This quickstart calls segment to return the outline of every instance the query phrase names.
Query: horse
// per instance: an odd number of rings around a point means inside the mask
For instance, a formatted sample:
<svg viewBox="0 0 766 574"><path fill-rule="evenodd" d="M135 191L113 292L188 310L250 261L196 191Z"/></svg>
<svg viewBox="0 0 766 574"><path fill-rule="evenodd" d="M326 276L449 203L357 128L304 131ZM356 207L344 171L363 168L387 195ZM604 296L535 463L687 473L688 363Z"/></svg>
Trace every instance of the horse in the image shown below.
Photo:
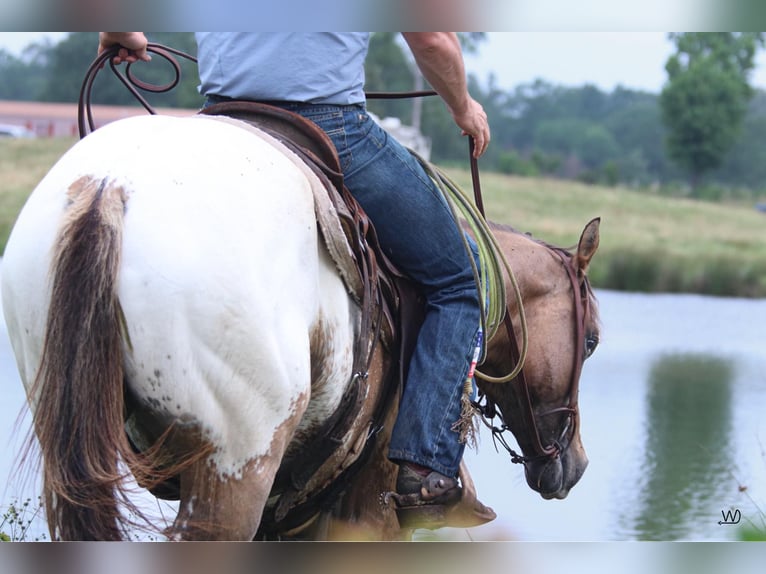
<svg viewBox="0 0 766 574"><path fill-rule="evenodd" d="M318 229L311 171L300 168L287 150L234 124L210 117L131 116L105 125L70 147L29 196L14 226L5 251L2 281L3 307L13 350L33 415L33 439L39 443L46 514L52 540L124 540L138 512L125 481L130 476L161 498L162 487L176 478L178 511L165 533L169 539L253 540L263 534L266 517L279 513L280 492L273 489L282 464L321 434L356 380L352 367L361 313ZM510 428L523 452L512 457L524 465L528 484L546 498L564 498L583 473L588 461L579 435L578 382L582 363L599 343L597 305L585 274L598 245L598 219L587 224L573 254L503 226L492 226L498 244L516 273L528 329L528 348L521 377L503 385L476 379L483 398L482 421L498 415L504 423L495 436ZM377 421L324 466L333 467L312 479L333 493L303 524L278 532L279 537L337 538L408 539L413 531L400 528L394 509L381 505L380 494L394 489L396 466L386 458L387 441L396 415L396 394ZM513 330L520 337L518 302L508 305L509 329L499 329L488 343L482 370L490 378L514 367ZM394 364L386 345L378 345L369 362L372 380ZM343 469L357 467L341 488L332 488ZM465 487L471 487L470 474L460 475Z"/></svg>

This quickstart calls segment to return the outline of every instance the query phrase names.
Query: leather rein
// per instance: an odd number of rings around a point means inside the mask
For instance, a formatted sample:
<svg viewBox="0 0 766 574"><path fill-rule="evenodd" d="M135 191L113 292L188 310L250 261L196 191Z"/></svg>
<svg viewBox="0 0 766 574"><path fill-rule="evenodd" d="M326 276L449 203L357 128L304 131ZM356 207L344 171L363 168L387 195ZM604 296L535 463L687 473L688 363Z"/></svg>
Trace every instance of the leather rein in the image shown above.
<svg viewBox="0 0 766 574"><path fill-rule="evenodd" d="M542 243L559 257L570 278L575 300L576 351L569 386L567 405L549 410L536 416L532 402L529 388L522 365L516 377L508 382L517 386L522 406L525 425L532 431L532 455L523 456L512 449L503 435L509 428L495 404L484 395L478 401L473 403L485 425L491 430L496 445L498 441L509 452L513 463L524 463L543 458L556 458L563 452L574 434L578 417L578 395L580 374L585 357L584 352L585 325L589 315L590 287L586 276L580 281L572 261L572 255L566 250ZM137 78L131 71L132 63L127 63L124 75L112 61L120 47L116 46L99 54L88 69L80 91L78 102L78 124L80 139L96 129L92 113L91 98L93 83L99 70L108 62L114 74L150 115L157 113L138 90L154 93L164 93L176 87L180 81L181 69L173 54L196 63L195 57L182 51L159 44L148 43L147 51L158 55L170 63L175 75L173 80L163 85L150 84ZM567 415L567 422L558 438L547 445L543 445L537 423L538 418L562 413ZM481 189L477 159L473 156L474 140L469 136L469 158L475 204L482 218L486 219ZM396 99L433 96L438 94L431 90L405 92L366 92L367 99ZM518 365L521 356L511 317L510 309L506 306L503 323L511 346L511 354L514 364ZM498 415L503 423L499 428L490 422Z"/></svg>

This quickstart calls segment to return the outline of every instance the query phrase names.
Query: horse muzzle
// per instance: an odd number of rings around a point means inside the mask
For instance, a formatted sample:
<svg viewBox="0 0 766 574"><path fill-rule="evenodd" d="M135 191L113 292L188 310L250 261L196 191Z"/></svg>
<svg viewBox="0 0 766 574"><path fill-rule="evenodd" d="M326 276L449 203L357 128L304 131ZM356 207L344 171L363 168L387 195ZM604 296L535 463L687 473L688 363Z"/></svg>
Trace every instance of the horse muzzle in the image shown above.
<svg viewBox="0 0 766 574"><path fill-rule="evenodd" d="M547 500L554 499L565 499L572 487L580 480L588 464L588 460L583 451L577 455L568 450L555 456L542 457L524 462L525 477L529 486Z"/></svg>

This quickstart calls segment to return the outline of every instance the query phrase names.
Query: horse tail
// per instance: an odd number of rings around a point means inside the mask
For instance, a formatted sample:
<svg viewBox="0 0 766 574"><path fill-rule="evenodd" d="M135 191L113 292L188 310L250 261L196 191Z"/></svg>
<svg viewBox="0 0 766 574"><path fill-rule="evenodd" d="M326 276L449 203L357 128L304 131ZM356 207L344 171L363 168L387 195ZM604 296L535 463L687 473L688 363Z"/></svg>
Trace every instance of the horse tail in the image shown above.
<svg viewBox="0 0 766 574"><path fill-rule="evenodd" d="M36 400L34 423L43 461L44 500L51 537L69 540L121 540L126 531L127 518L121 511L124 504L133 516L143 516L127 499L123 480L127 474L120 463L125 463L136 476L151 476L152 464L132 451L124 430L123 348L122 333L124 322L116 291L120 263L126 195L121 187L107 180L83 177L72 184L68 191L69 205L57 239L51 268L52 289L40 365L32 392Z"/></svg>

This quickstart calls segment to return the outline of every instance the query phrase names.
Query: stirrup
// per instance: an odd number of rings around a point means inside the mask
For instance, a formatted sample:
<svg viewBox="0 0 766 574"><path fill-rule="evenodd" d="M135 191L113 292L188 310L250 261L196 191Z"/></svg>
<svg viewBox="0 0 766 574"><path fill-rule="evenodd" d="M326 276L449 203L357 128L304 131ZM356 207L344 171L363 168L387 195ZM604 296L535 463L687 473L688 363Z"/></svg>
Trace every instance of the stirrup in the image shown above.
<svg viewBox="0 0 766 574"><path fill-rule="evenodd" d="M387 492L382 495L382 503L388 507L394 501L394 508L401 528L406 529L422 528L435 529L445 527L468 528L488 523L496 518L496 513L477 499L475 487L465 464L461 461L459 477L462 487L458 485L458 481L436 472L432 472L426 477L422 479L419 491L408 493Z"/></svg>

